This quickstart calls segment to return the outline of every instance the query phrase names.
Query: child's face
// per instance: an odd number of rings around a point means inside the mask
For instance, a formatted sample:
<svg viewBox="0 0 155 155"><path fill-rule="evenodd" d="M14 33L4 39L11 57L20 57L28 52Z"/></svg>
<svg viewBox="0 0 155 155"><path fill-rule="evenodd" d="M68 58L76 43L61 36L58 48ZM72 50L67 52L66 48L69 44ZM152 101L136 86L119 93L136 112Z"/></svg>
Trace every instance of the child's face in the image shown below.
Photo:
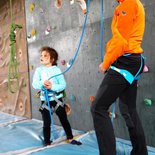
<svg viewBox="0 0 155 155"><path fill-rule="evenodd" d="M40 63L46 66L51 66L52 64L51 60L50 55L48 52L44 51L42 51L41 54L40 59Z"/></svg>

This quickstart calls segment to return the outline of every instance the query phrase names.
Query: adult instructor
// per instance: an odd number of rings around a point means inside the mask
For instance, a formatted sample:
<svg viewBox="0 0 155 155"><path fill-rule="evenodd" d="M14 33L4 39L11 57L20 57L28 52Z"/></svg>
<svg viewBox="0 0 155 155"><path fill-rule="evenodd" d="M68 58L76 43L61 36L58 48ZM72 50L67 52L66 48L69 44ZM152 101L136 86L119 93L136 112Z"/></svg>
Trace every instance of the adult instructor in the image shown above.
<svg viewBox="0 0 155 155"><path fill-rule="evenodd" d="M130 155L148 155L146 145L144 133L140 120L137 113L136 106L137 88L137 84L138 78L142 71L144 66L144 60L142 55L143 51L141 45L145 27L145 14L143 6L140 0L117 0L119 3L115 10L111 27L112 31L112 37L107 44L103 62L99 66L100 71L105 74L104 78L99 88L94 101L92 105L91 110L93 118L94 126L98 142L100 155L116 155L116 144L114 132L113 128L112 123L108 114L108 109L117 98L119 98L120 111L125 120L129 133L131 142L133 148Z"/></svg>

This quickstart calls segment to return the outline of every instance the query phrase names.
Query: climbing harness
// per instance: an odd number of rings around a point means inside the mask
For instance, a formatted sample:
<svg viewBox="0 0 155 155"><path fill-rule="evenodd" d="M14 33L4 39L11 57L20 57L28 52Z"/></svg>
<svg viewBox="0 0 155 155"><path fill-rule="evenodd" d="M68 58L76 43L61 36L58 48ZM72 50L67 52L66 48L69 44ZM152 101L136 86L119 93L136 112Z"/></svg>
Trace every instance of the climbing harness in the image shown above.
<svg viewBox="0 0 155 155"><path fill-rule="evenodd" d="M110 66L111 69L117 72L123 76L128 82L130 84L132 84L134 80L138 80L140 77L139 73L140 73L142 69L144 56L141 54L141 64L139 69L135 76L128 71L124 69L120 69L114 66ZM130 56L128 55L122 55L125 56Z"/></svg>
<svg viewBox="0 0 155 155"><path fill-rule="evenodd" d="M15 33L16 29L20 29L23 27L20 25L18 25L13 22L12 7L12 0L10 0L11 18L10 34L10 57L9 66L8 81L8 87L11 93L15 93L19 88L19 75L18 64L16 56L16 47L15 49L16 41L16 35ZM13 86L15 86L11 83L13 83L16 82L16 86L13 90Z"/></svg>
<svg viewBox="0 0 155 155"><path fill-rule="evenodd" d="M66 97L65 96L65 89L64 91L57 93L53 91L48 91L51 93L48 93L48 97L52 97L56 103L57 103L55 107L52 107L52 115L55 111L56 113L56 110L60 107L58 106L64 107L67 114L68 116L70 114L71 110L71 108L69 104L66 104L62 101L61 101L55 97L61 94L63 94L63 97L62 98ZM45 103L42 103L39 109L39 111L41 111L45 109L49 111L49 107L47 106L47 102L43 102ZM37 92L40 93L42 92Z"/></svg>
<svg viewBox="0 0 155 155"><path fill-rule="evenodd" d="M56 96L61 95L59 94L63 94L61 92L57 93L53 92L54 91L49 91L48 96L48 97L52 97L54 100L54 102L55 100L57 104L56 105L54 108L52 106L52 113L56 112L56 111L60 105L61 106L64 107L64 103L57 99ZM44 102L40 107L39 109L40 111L44 109L44 108L48 110L49 110L49 107L47 106L47 102Z"/></svg>

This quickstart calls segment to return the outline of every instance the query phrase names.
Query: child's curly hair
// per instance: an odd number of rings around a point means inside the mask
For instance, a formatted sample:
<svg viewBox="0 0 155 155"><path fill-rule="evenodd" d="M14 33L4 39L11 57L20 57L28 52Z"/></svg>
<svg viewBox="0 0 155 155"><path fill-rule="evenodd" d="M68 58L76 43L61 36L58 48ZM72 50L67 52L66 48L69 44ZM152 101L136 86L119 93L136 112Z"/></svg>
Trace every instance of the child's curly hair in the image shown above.
<svg viewBox="0 0 155 155"><path fill-rule="evenodd" d="M54 58L54 60L52 64L53 65L57 65L58 55L57 51L54 49L48 46L45 46L41 48L40 51L42 53L44 51L48 52L50 55L51 62Z"/></svg>

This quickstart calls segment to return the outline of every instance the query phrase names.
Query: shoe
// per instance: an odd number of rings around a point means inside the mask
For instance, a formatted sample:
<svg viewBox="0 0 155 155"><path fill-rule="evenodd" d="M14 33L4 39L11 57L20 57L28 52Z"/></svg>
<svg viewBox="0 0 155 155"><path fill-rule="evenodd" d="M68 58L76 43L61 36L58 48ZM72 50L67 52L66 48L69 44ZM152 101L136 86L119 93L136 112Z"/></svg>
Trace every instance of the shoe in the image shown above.
<svg viewBox="0 0 155 155"><path fill-rule="evenodd" d="M50 142L44 142L44 147L51 145L52 141L48 141Z"/></svg>
<svg viewBox="0 0 155 155"><path fill-rule="evenodd" d="M70 143L70 144L77 145L82 145L82 143L78 141L74 140L73 139Z"/></svg>

